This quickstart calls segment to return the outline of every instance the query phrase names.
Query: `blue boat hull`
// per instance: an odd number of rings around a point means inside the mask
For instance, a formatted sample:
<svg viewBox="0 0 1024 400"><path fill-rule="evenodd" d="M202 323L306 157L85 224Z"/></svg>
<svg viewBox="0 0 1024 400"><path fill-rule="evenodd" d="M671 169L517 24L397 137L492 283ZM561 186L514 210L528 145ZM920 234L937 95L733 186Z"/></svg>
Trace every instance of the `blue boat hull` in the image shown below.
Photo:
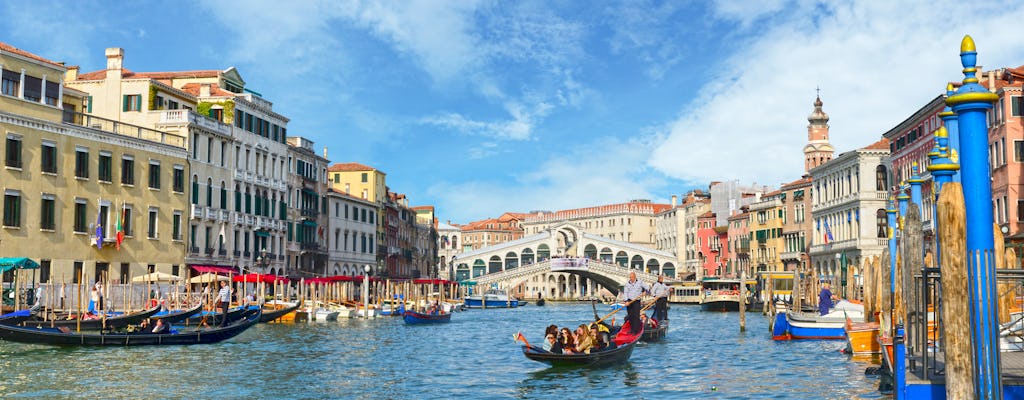
<svg viewBox="0 0 1024 400"><path fill-rule="evenodd" d="M426 324L445 323L450 322L451 317L451 313L439 314L425 314L413 312L410 311L403 314L404 323L411 325L420 324Z"/></svg>
<svg viewBox="0 0 1024 400"><path fill-rule="evenodd" d="M509 301L486 300L486 308L513 308L523 306L528 302L516 300ZM483 308L483 302L479 299L474 299L466 298L464 303L467 308Z"/></svg>

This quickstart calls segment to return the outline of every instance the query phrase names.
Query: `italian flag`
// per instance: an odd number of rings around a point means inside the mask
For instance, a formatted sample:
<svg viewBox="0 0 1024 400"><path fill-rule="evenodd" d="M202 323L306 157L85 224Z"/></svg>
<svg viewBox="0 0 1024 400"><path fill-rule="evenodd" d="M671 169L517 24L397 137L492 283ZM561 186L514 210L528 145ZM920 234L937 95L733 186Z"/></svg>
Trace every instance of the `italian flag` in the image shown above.
<svg viewBox="0 0 1024 400"><path fill-rule="evenodd" d="M125 234L124 233L121 220L124 216L123 211L118 215L116 227L116 249L119 250L124 239Z"/></svg>

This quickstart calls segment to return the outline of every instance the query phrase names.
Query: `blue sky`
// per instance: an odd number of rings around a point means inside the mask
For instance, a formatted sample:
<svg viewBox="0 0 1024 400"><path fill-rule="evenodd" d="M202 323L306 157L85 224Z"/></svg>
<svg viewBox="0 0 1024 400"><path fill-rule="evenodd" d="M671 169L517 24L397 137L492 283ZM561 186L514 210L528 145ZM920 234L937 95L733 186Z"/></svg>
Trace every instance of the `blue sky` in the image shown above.
<svg viewBox="0 0 1024 400"><path fill-rule="evenodd" d="M509 211L552 210L616 203L639 197L667 203L670 196L723 179L774 186L800 178L807 123L817 86L831 120L831 139L839 152L868 145L943 90L946 81L962 79L957 56L961 37L970 33L978 43L979 63L986 68L1024 65L1024 42L1018 38L1024 2L889 1L421 1L360 1L140 2L112 7L107 1L0 3L0 41L90 71L104 68L103 48L124 47L126 68L141 72L237 67L250 88L274 103L277 111L291 118L288 133L308 137L320 148L327 145L332 162L360 162L385 171L391 190L409 195L413 205L436 205L440 220L464 223Z"/></svg>

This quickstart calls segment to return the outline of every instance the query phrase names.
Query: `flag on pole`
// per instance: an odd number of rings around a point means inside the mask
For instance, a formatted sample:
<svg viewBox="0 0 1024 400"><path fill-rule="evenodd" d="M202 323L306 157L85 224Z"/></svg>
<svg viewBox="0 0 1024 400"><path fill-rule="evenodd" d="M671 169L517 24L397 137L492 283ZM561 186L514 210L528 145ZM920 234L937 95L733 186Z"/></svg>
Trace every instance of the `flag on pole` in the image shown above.
<svg viewBox="0 0 1024 400"><path fill-rule="evenodd" d="M101 249L103 241L102 214L102 205L98 205L98 211L95 232L97 249Z"/></svg>
<svg viewBox="0 0 1024 400"><path fill-rule="evenodd" d="M122 209L119 214L117 218L116 231L116 249L119 250L123 242L125 234L123 229L122 220L124 217L124 203L122 203Z"/></svg>
<svg viewBox="0 0 1024 400"><path fill-rule="evenodd" d="M827 244L834 240L832 233L828 224L827 220L825 220L824 222L825 238L824 236L825 244Z"/></svg>

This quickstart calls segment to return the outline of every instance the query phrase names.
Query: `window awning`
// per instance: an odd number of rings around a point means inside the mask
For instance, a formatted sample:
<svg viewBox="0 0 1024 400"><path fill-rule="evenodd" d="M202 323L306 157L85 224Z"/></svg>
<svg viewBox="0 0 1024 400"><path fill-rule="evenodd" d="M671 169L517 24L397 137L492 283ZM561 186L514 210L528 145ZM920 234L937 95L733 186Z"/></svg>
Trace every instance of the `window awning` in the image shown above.
<svg viewBox="0 0 1024 400"><path fill-rule="evenodd" d="M263 231L255 231L255 235L257 236L264 237L268 237L270 236L269 232Z"/></svg>
<svg viewBox="0 0 1024 400"><path fill-rule="evenodd" d="M191 268L197 272L202 273L229 274L238 274L238 271L233 267L221 266L199 265L191 265Z"/></svg>
<svg viewBox="0 0 1024 400"><path fill-rule="evenodd" d="M305 220L301 223L306 226L310 226L314 227L317 226L316 222L315 221Z"/></svg>
<svg viewBox="0 0 1024 400"><path fill-rule="evenodd" d="M5 258L0 258L0 272L7 272L8 270L21 269L36 269L40 268L39 264L29 258L20 257L16 258L7 257Z"/></svg>

